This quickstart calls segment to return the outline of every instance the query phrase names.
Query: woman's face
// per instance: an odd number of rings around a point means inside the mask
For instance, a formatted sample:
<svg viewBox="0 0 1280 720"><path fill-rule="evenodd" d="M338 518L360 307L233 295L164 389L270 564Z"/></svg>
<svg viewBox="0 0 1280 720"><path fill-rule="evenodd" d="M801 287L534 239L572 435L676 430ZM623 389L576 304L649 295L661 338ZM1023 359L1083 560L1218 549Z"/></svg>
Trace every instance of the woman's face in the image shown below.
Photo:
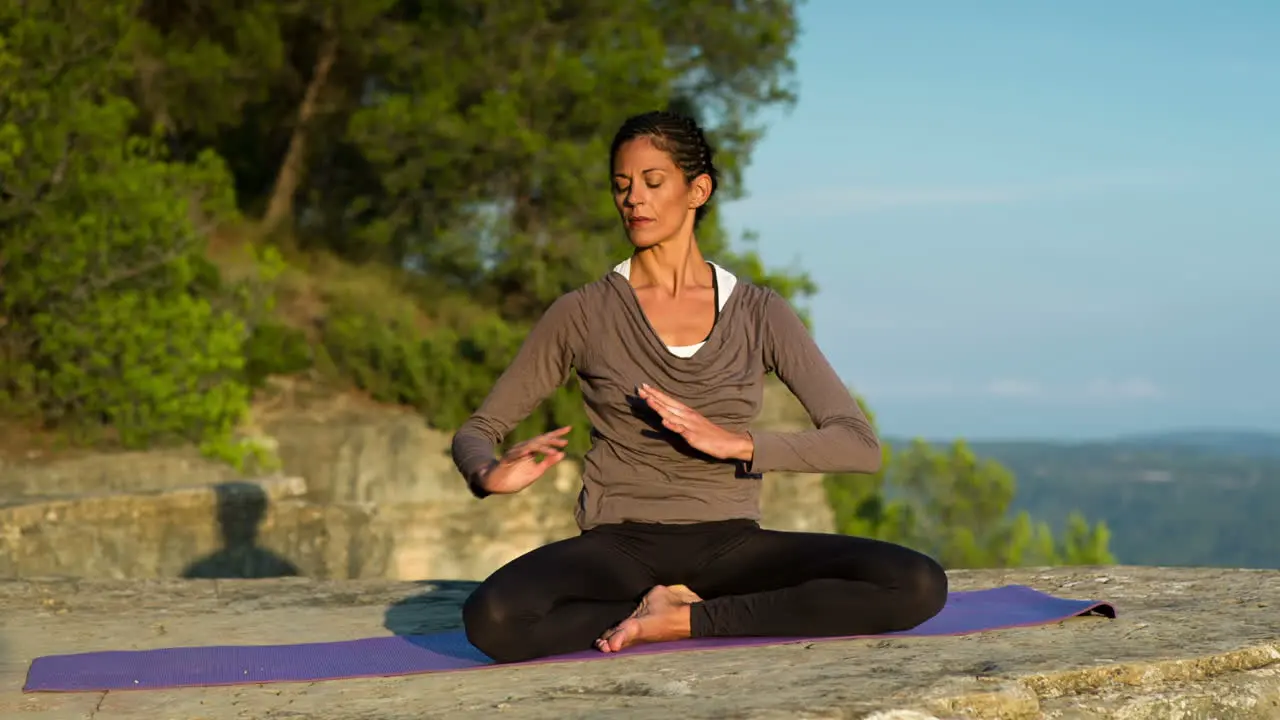
<svg viewBox="0 0 1280 720"><path fill-rule="evenodd" d="M615 156L613 166L613 190L615 203L630 241L638 248L652 247L693 227L696 208L705 202L704 186L709 186L706 177L700 177L688 184L668 153L656 147L649 137L639 137L622 145Z"/></svg>

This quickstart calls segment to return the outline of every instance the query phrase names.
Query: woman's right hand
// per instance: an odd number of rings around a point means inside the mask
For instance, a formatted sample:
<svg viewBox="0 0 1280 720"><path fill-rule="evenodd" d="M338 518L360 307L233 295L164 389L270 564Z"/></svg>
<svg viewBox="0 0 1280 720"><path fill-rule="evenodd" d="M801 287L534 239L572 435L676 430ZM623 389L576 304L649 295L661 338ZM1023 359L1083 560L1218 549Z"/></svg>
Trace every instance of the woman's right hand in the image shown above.
<svg viewBox="0 0 1280 720"><path fill-rule="evenodd" d="M514 445L492 464L480 479L479 484L484 491L491 494L513 494L525 489L541 477L545 472L564 458L563 448L567 446L566 434L571 430L571 426L565 426Z"/></svg>

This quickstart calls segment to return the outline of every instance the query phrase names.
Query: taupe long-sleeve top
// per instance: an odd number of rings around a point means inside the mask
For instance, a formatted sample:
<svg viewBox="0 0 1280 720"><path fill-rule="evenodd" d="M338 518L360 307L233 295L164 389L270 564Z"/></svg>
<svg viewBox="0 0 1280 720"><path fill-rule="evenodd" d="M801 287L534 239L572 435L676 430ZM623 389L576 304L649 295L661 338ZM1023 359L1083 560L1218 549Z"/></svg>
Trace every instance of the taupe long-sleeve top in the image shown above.
<svg viewBox="0 0 1280 720"><path fill-rule="evenodd" d="M681 524L741 518L759 519L760 478L764 472L873 472L881 465L881 447L869 422L787 301L774 291L743 281L715 266L720 311L712 331L700 346L669 349L653 330L628 279L629 263L623 263L603 278L559 297L539 320L480 408L456 432L452 446L454 463L473 489L506 435L576 370L592 428L592 446L586 455L575 517L581 529L626 521ZM729 431L750 431L755 446L750 463L715 459L690 448L635 395L641 382L659 388ZM815 427L798 433L751 430L762 402L766 374L774 373L805 407Z"/></svg>

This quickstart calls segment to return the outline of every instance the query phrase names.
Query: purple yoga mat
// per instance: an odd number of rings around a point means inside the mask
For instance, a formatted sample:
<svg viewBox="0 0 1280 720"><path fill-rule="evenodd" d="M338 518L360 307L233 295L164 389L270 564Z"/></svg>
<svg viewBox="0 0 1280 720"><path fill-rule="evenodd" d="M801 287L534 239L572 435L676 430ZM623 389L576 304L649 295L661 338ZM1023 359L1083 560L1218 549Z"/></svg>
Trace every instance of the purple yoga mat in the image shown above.
<svg viewBox="0 0 1280 720"><path fill-rule="evenodd" d="M211 646L132 651L112 651L40 657L31 664L24 690L28 692L74 692L232 685L394 676L475 669L493 665L492 661L468 643L460 630L424 636L386 636L347 641L270 646ZM1094 612L1114 619L1115 609L1109 603L1058 598L1024 586L1007 586L988 590L952 592L944 609L935 617L912 630L886 634L900 636L942 636L968 634L982 631L1047 624ZM670 652L756 646L850 638L719 638L690 640L637 646L613 655L588 650L520 664L593 660Z"/></svg>

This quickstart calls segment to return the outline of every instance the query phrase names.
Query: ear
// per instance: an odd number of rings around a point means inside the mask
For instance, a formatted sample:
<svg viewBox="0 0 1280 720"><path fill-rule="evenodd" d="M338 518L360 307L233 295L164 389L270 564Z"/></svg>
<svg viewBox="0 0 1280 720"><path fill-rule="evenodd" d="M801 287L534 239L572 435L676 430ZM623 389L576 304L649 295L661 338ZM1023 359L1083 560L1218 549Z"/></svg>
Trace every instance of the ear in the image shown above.
<svg viewBox="0 0 1280 720"><path fill-rule="evenodd" d="M706 203L709 199L712 193L712 183L709 175L704 173L694 178L690 185L689 196L689 209L697 209Z"/></svg>

